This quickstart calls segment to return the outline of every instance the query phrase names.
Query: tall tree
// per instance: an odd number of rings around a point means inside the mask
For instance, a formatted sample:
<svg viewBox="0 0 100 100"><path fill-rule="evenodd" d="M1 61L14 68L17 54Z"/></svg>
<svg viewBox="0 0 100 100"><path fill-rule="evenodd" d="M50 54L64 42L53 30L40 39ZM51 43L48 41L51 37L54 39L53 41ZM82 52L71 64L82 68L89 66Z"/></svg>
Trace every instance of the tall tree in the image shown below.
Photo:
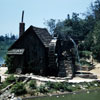
<svg viewBox="0 0 100 100"><path fill-rule="evenodd" d="M48 28L51 34L55 33L54 32L54 30L56 26L56 20L55 19L52 19L48 20L45 22L44 23Z"/></svg>

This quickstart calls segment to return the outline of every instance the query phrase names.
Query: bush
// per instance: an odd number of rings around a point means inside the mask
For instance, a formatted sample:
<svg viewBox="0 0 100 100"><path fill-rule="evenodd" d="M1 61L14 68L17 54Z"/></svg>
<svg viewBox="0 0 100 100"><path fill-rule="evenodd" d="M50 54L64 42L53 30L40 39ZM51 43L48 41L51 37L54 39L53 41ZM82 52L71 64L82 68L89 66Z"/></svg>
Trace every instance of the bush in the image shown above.
<svg viewBox="0 0 100 100"><path fill-rule="evenodd" d="M7 77L6 82L11 83L16 81L16 77L15 79L14 75L11 75Z"/></svg>
<svg viewBox="0 0 100 100"><path fill-rule="evenodd" d="M62 92L65 91L71 92L76 90L80 89L79 85L75 85L77 84L73 85L76 87L71 86L74 84L70 84L67 82L61 82L63 83L59 82L54 82L56 83L52 82L47 82L46 84L49 89L53 89L57 91L57 90Z"/></svg>
<svg viewBox="0 0 100 100"><path fill-rule="evenodd" d="M90 56L91 55L93 54L89 51L80 51L80 56L83 58L88 58L89 60Z"/></svg>
<svg viewBox="0 0 100 100"><path fill-rule="evenodd" d="M14 63L13 65L14 56L6 56L5 61L6 65L8 68L8 73L14 73L15 72Z"/></svg>
<svg viewBox="0 0 100 100"><path fill-rule="evenodd" d="M54 82L56 83L52 82L48 82L47 81L46 86L50 89L58 90L67 91L65 90L70 91L67 87L70 85L66 82L61 82L63 83L59 82Z"/></svg>
<svg viewBox="0 0 100 100"><path fill-rule="evenodd" d="M31 80L29 84L29 87L32 89L36 89L36 80Z"/></svg>
<svg viewBox="0 0 100 100"><path fill-rule="evenodd" d="M7 77L5 81L1 84L0 85L0 89L2 89L6 87L11 84L11 83L16 81L16 77L15 79L14 75L11 75Z"/></svg>
<svg viewBox="0 0 100 100"><path fill-rule="evenodd" d="M49 92L49 89L45 86L47 85L40 85L40 87L38 87L38 91L41 93L45 93Z"/></svg>
<svg viewBox="0 0 100 100"><path fill-rule="evenodd" d="M5 81L1 84L0 85L0 90L8 86L9 85L11 84Z"/></svg>
<svg viewBox="0 0 100 100"><path fill-rule="evenodd" d="M92 65L91 63L86 61L87 60L80 60L81 65L85 65L89 67L93 66Z"/></svg>
<svg viewBox="0 0 100 100"><path fill-rule="evenodd" d="M61 88L62 84L63 83L57 82L47 82L46 85L47 87L52 89L59 90Z"/></svg>
<svg viewBox="0 0 100 100"><path fill-rule="evenodd" d="M55 90L59 90L64 88L62 83L58 82L55 82L57 83L53 83L55 84L53 85Z"/></svg>
<svg viewBox="0 0 100 100"><path fill-rule="evenodd" d="M26 93L26 90L23 83L22 82L18 82L20 83L16 83L11 89L11 92L16 94L17 95L21 95Z"/></svg>

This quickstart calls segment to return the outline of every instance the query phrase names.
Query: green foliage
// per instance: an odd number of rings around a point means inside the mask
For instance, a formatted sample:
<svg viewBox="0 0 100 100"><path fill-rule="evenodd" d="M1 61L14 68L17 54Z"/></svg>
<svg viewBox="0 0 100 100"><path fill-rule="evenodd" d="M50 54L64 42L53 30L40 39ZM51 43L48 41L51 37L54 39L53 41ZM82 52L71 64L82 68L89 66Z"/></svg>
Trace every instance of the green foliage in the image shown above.
<svg viewBox="0 0 100 100"><path fill-rule="evenodd" d="M12 83L10 83L6 81L5 81L1 84L0 85L0 90L7 87L7 86L11 84Z"/></svg>
<svg viewBox="0 0 100 100"><path fill-rule="evenodd" d="M94 59L98 59L96 60L100 61L100 45L98 44L92 48L93 54Z"/></svg>
<svg viewBox="0 0 100 100"><path fill-rule="evenodd" d="M62 39L66 39L67 36L71 36L73 39L77 40L77 44L79 48L80 51L84 51L81 53L81 57L82 56L86 58L90 57L89 56L89 53L85 51L88 51L93 52L93 57L98 60L100 61L100 52L99 54L100 48L100 33L99 35L100 31L100 0L96 0L91 4L90 9L87 14L84 15L86 15L84 19L79 18L79 14L75 13L72 14L72 17L70 17L69 13L67 17L64 21L63 19L63 21L59 20L58 21L56 24L54 19L53 21L53 19L48 21L47 24L49 28L49 29L54 30L51 32L55 33L55 36L57 36L61 39L62 37ZM51 27L52 26L54 27Z"/></svg>
<svg viewBox="0 0 100 100"><path fill-rule="evenodd" d="M14 75L9 75L11 76L8 76L4 82L0 85L0 89L2 89L6 87L12 83L12 82L16 82L16 77L15 79Z"/></svg>
<svg viewBox="0 0 100 100"><path fill-rule="evenodd" d="M56 26L56 20L52 19L50 19L50 20L45 22L44 24L48 27L51 34L53 34L54 30Z"/></svg>
<svg viewBox="0 0 100 100"><path fill-rule="evenodd" d="M9 73L13 73L15 71L13 63L14 56L6 56L5 62L7 67L8 67L8 71Z"/></svg>
<svg viewBox="0 0 100 100"><path fill-rule="evenodd" d="M14 75L11 75L6 78L6 82L10 83L15 82L16 82L16 77L15 79Z"/></svg>
<svg viewBox="0 0 100 100"><path fill-rule="evenodd" d="M29 87L32 89L36 89L37 88L36 84L36 80L31 80L29 83Z"/></svg>
<svg viewBox="0 0 100 100"><path fill-rule="evenodd" d="M46 93L49 92L48 87L47 89L46 85L40 85L38 88L38 92L42 93Z"/></svg>
<svg viewBox="0 0 100 100"><path fill-rule="evenodd" d="M16 36L12 35L10 38L7 34L4 36L0 36L0 57L4 58L6 55L8 48L13 44L16 39L14 37Z"/></svg>
<svg viewBox="0 0 100 100"><path fill-rule="evenodd" d="M11 92L16 94L17 95L21 95L26 93L26 90L23 83L21 82L16 83L11 89Z"/></svg>
<svg viewBox="0 0 100 100"><path fill-rule="evenodd" d="M67 91L71 92L72 90L69 88L68 87L70 84L66 82L61 82L63 83L59 82L47 82L46 85L49 89L52 89L58 91Z"/></svg>
<svg viewBox="0 0 100 100"><path fill-rule="evenodd" d="M91 49L93 53L93 57L98 60L100 61L100 57L99 59L100 55L100 21L98 21L95 26L92 36L93 37L93 41Z"/></svg>
<svg viewBox="0 0 100 100"><path fill-rule="evenodd" d="M80 53L80 57L84 58L88 58L89 59L92 54L90 51L80 51L79 55Z"/></svg>
<svg viewBox="0 0 100 100"><path fill-rule="evenodd" d="M46 85L48 88L50 92L51 88L53 91L60 91L62 92L66 91L70 92L77 91L83 89L88 89L98 87L100 87L100 82L98 81L94 81L92 82L87 82L75 83L61 82L47 82Z"/></svg>
<svg viewBox="0 0 100 100"><path fill-rule="evenodd" d="M91 65L90 62L85 61L87 60L80 60L81 65L85 65L89 67L91 67L92 63Z"/></svg>

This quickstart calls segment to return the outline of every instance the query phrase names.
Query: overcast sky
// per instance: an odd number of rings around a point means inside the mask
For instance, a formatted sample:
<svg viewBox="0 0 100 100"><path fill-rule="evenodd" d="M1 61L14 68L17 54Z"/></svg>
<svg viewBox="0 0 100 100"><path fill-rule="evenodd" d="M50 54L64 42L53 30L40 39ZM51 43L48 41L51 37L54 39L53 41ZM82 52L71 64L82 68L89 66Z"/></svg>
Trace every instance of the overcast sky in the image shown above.
<svg viewBox="0 0 100 100"><path fill-rule="evenodd" d="M73 12L80 13L86 13L91 3L92 2L96 0L0 0L0 35L3 35L7 33L12 33L16 35L18 35L19 31L19 23L21 20L21 14L23 9L25 12L24 21L26 24L26 29L31 25L39 27L47 27L43 24L44 22L44 20L48 20L52 18L55 19L60 19L62 20L66 18L67 16L67 14L72 14Z"/></svg>

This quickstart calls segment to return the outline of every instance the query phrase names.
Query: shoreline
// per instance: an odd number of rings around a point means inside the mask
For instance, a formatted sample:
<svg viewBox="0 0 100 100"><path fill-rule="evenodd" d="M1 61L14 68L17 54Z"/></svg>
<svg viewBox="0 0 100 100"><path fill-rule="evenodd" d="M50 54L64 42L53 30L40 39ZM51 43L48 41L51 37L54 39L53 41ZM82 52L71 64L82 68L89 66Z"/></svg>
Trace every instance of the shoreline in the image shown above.
<svg viewBox="0 0 100 100"><path fill-rule="evenodd" d="M24 74L26 75L21 74L21 75L14 74L15 77L19 76L17 77L21 78L22 77L26 79L29 78L31 78L31 80L36 80L39 86L41 84L39 83L44 84L42 82L48 82L48 81L56 83L54 82L64 82L64 81L69 83L70 85L70 83L75 84L76 84L83 82L83 83L87 82L85 83L92 82L96 81L100 83L100 79L89 79L77 77L72 78L74 79L67 80L66 78L52 77L45 77L37 75L33 75L32 73L28 74ZM89 90L88 88L82 89L85 87L78 89L77 87L77 90L71 91L67 92L69 91L62 91L58 90L51 93L52 92L44 93L40 92L38 93L37 91L36 95L32 95L28 93L27 93L23 95L17 96L19 97L23 98L21 99L24 100L36 98L48 97L49 95L49 97L54 96L66 95L73 94L78 94L83 92L87 92L88 94L89 91L100 90L100 85L97 87L91 87ZM6 74L5 73L7 69L6 67L1 67L0 70L0 75L1 73L3 79L3 76L8 77L4 75L8 75Z"/></svg>
<svg viewBox="0 0 100 100"><path fill-rule="evenodd" d="M57 93L48 95L47 93L47 95L39 96L31 96L22 98L22 100L32 99L37 98L49 97L48 96L50 97L55 96L67 95L72 94L78 94L86 92L88 93L92 92L96 90L100 90L100 86L99 88L95 88L91 89L82 90L71 92L59 93L60 94ZM20 96L19 95L19 97L20 97Z"/></svg>

